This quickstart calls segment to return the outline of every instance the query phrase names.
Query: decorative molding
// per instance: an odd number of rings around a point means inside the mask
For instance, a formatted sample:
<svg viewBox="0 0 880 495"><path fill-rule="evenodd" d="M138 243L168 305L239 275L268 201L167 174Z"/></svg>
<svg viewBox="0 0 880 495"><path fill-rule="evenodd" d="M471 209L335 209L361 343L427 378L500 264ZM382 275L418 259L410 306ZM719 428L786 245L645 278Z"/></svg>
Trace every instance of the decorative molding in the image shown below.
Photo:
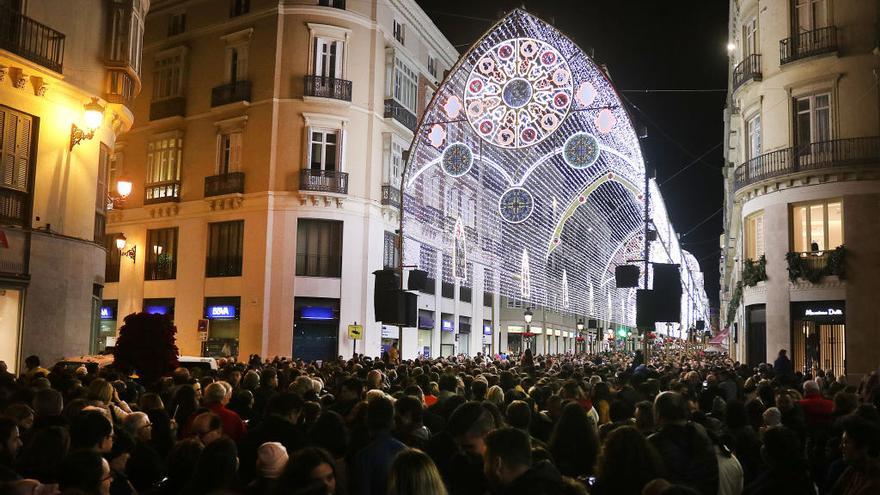
<svg viewBox="0 0 880 495"><path fill-rule="evenodd" d="M234 194L205 198L210 211L216 211L233 210L241 207L243 200L243 195L239 192Z"/></svg>
<svg viewBox="0 0 880 495"><path fill-rule="evenodd" d="M49 88L49 85L45 79L41 78L39 79L40 83L39 86L36 87L35 94L40 97L45 97L46 94Z"/></svg>
<svg viewBox="0 0 880 495"><path fill-rule="evenodd" d="M319 194L311 193L307 191L300 191L299 196L300 206L317 206L342 208L346 197L341 195Z"/></svg>
<svg viewBox="0 0 880 495"><path fill-rule="evenodd" d="M9 73L10 67L4 65L0 65L0 82L2 82L5 80Z"/></svg>
<svg viewBox="0 0 880 495"><path fill-rule="evenodd" d="M26 86L30 78L30 76L24 69L18 68L17 73L13 78L14 86L18 89L25 89Z"/></svg>
<svg viewBox="0 0 880 495"><path fill-rule="evenodd" d="M176 204L163 204L155 206L148 207L148 211L151 218L161 218L177 216L179 212L179 206Z"/></svg>

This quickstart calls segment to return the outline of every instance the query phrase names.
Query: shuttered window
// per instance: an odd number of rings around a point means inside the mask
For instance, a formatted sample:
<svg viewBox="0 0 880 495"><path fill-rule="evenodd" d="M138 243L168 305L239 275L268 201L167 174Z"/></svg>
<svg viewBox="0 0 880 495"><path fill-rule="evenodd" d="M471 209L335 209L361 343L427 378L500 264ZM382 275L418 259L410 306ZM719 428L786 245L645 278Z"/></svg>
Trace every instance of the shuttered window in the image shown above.
<svg viewBox="0 0 880 495"><path fill-rule="evenodd" d="M242 272L243 246L243 220L213 223L208 224L209 230L208 250L206 264L206 277L221 277L240 276Z"/></svg>
<svg viewBox="0 0 880 495"><path fill-rule="evenodd" d="M29 187L29 178L31 173L33 137L34 133L34 120L31 116L0 106L0 223L24 226L29 223L29 211L31 199Z"/></svg>

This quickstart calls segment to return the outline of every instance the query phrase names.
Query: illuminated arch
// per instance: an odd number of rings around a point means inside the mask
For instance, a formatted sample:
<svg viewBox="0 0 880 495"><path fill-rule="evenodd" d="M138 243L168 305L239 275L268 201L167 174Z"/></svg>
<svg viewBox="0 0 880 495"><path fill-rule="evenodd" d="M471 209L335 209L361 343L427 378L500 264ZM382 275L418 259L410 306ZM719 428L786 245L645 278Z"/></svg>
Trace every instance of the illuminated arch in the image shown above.
<svg viewBox="0 0 880 495"><path fill-rule="evenodd" d="M607 282L616 265L644 255L643 227L645 170L639 142L628 115L605 72L566 36L536 17L517 9L498 22L465 52L440 85L417 125L401 182L402 206L403 263L425 269L453 281L438 269L456 255L466 253L468 263L491 271L498 283L491 290L532 305L553 305L576 314L635 325L633 289L617 289ZM464 195L446 193L450 188L476 192L474 202L455 201Z"/></svg>

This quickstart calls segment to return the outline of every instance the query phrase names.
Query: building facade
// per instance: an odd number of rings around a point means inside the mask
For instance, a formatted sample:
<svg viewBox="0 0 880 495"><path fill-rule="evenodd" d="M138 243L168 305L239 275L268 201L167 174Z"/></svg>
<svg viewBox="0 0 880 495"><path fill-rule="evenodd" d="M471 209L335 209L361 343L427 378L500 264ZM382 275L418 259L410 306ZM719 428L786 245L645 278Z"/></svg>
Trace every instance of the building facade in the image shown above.
<svg viewBox="0 0 880 495"><path fill-rule="evenodd" d="M875 302L880 283L878 232L880 228L880 106L878 76L877 4L828 0L735 0L730 2L730 93L724 117L726 147L724 233L721 238L721 321L728 329L731 354L738 360L753 365L774 360L780 349L788 350L797 370L805 372L820 369L857 377L877 368L875 343L880 335L880 308Z"/></svg>
<svg viewBox="0 0 880 495"><path fill-rule="evenodd" d="M73 0L60 9L51 2L11 0L0 2L0 196L0 358L13 370L21 368L23 357L34 353L51 362L65 356L86 352L97 330L104 281L104 232L108 202L108 174L117 137L132 127L131 99L140 89L140 52L144 17L149 8L149 0Z"/></svg>
<svg viewBox="0 0 880 495"><path fill-rule="evenodd" d="M356 352L375 356L399 338L398 328L376 324L373 309L373 271L398 265L396 234L403 163L418 119L445 72L459 55L413 0L354 2L323 0L154 1L146 21L143 94L133 104L137 124L115 148L115 172L132 180L133 193L110 214L106 242L109 247L122 235L136 250L136 257L121 257L111 249L107 261L107 283L103 301L105 337L113 337L124 315L143 310L173 314L182 354L292 356L308 359L327 359ZM362 325L361 339L350 339L348 325ZM404 343L404 351L416 349L413 341Z"/></svg>

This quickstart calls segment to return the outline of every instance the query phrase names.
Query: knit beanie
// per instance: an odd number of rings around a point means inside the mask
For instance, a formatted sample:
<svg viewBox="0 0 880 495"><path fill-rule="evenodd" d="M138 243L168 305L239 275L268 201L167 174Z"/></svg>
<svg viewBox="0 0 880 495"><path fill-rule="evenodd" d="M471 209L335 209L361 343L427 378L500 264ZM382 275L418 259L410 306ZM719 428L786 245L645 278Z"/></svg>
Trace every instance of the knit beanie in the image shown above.
<svg viewBox="0 0 880 495"><path fill-rule="evenodd" d="M288 454L286 449L281 443L275 442L265 442L258 448L257 455L256 468L258 476L270 479L276 479L280 477L285 467L288 460Z"/></svg>

